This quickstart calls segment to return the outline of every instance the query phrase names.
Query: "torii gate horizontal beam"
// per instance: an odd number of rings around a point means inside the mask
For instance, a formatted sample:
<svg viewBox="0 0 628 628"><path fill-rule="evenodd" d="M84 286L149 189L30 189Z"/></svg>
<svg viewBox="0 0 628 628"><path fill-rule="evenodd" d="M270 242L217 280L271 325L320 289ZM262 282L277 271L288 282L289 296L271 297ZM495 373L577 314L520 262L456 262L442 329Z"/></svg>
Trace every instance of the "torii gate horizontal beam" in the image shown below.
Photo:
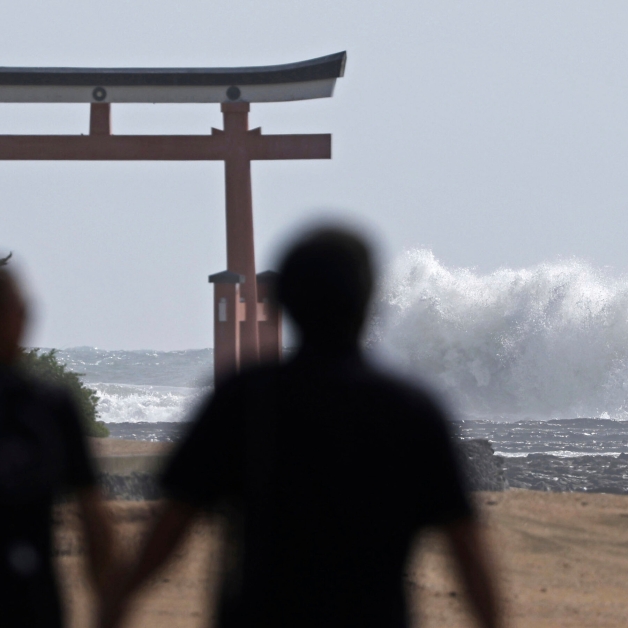
<svg viewBox="0 0 628 628"><path fill-rule="evenodd" d="M122 135L0 135L0 160L31 160L152 161L224 161L227 154L235 149L223 132L212 135L166 135L162 136ZM285 135L261 135L257 129L246 134L246 155L249 160L314 159L331 159L331 134Z"/></svg>

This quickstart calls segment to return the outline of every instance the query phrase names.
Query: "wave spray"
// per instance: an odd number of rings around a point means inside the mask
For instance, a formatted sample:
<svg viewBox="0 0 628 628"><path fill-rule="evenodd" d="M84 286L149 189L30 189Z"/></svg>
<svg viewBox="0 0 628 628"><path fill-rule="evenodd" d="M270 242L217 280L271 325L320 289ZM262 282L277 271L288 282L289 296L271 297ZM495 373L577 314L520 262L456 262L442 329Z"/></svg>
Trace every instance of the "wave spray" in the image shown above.
<svg viewBox="0 0 628 628"><path fill-rule="evenodd" d="M395 359L408 372L421 374L455 399L466 415L494 419L601 417L628 418L628 278L616 278L577 259L540 265L524 270L501 269L483 276L468 269L448 269L438 262L430 250L412 250L399 257L382 282L369 340Z"/></svg>

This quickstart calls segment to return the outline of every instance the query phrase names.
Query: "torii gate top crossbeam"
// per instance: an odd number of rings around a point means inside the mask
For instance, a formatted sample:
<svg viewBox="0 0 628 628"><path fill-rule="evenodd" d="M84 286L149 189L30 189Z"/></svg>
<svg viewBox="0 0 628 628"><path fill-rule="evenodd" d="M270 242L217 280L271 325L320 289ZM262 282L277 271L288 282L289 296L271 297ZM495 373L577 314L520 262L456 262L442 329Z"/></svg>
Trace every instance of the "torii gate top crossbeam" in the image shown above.
<svg viewBox="0 0 628 628"><path fill-rule="evenodd" d="M229 68L119 68L115 69L91 68L0 68L0 102L117 103L175 103L272 102L332 97L336 79L343 76L347 53L341 52L311 60L283 65Z"/></svg>

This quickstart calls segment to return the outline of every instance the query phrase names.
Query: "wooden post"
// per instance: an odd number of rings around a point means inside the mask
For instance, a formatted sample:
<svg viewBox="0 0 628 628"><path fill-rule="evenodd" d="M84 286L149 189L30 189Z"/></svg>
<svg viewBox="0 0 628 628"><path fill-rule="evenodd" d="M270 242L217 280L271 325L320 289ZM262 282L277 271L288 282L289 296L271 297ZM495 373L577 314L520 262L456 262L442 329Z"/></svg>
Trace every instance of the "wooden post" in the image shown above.
<svg viewBox="0 0 628 628"><path fill-rule="evenodd" d="M90 105L90 135L111 135L111 112L109 103L94 103Z"/></svg>

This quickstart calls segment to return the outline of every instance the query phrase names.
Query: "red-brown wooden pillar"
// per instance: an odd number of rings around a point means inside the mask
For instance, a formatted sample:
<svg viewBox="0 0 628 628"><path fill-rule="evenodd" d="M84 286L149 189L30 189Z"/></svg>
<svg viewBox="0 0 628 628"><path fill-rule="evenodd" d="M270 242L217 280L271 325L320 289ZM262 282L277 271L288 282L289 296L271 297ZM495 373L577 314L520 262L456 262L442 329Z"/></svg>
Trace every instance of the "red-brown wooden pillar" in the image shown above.
<svg viewBox="0 0 628 628"><path fill-rule="evenodd" d="M274 291L278 275L275 271L265 271L257 275L258 307L258 319L260 356L261 362L271 362L278 363L282 356L282 312L274 297Z"/></svg>
<svg viewBox="0 0 628 628"><path fill-rule="evenodd" d="M241 287L245 282L245 278L239 274L227 271L209 276L209 281L214 284L214 377L216 385L240 370L241 326L246 316L244 305L241 301Z"/></svg>
<svg viewBox="0 0 628 628"><path fill-rule="evenodd" d="M244 300L246 319L242 324L240 332L240 366L259 363L259 338L257 320L257 288L255 263L250 156L248 154L248 144L247 140L249 103L243 102L237 103L225 103L221 105L224 121L224 136L227 142L227 154L225 160L226 194L227 260L227 270L250 278L240 288L240 295Z"/></svg>

